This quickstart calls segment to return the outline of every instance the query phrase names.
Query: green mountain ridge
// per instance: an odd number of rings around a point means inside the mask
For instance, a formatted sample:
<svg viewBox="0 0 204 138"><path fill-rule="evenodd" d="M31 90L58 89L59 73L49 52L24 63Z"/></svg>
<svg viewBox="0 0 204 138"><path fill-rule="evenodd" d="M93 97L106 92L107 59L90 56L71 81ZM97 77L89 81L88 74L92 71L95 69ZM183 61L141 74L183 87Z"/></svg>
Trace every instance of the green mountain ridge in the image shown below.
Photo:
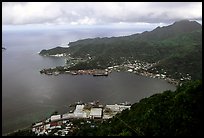
<svg viewBox="0 0 204 138"><path fill-rule="evenodd" d="M136 35L137 40L138 39L145 40L162 40L167 39L171 37L175 37L174 36L186 33L192 32L192 31L201 29L201 25L195 21L181 20L182 21L178 21L174 23L173 24L168 26L158 27L152 31L148 32L145 32L140 35Z"/></svg>
<svg viewBox="0 0 204 138"><path fill-rule="evenodd" d="M81 57L83 58L89 55L93 58L90 62L85 65L88 68L106 68L109 66L120 64L127 60L131 62L135 60L141 60L147 62L156 62L160 61L160 64L157 65L157 68L162 69L166 69L169 74L175 78L180 78L174 72L180 72L184 74L190 74L192 77L192 79L201 79L202 73L202 59L201 61L202 53L202 25L194 21L182 20L183 21L178 21L169 26L159 27L151 31L133 35L120 37L102 38L85 39L76 41L74 42L70 42L68 48L62 47L58 47L51 49L47 50L43 50L39 53L42 55L51 55L64 53L69 54L73 57ZM185 64L177 64L181 62ZM194 66L194 69L191 67Z"/></svg>

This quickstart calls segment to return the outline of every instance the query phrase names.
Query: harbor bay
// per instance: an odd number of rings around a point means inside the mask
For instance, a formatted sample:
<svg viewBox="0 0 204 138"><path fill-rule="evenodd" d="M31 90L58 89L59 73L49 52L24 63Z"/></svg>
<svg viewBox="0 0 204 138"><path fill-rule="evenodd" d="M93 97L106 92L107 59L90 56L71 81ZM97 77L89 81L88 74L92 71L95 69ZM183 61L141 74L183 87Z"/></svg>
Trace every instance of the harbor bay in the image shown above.
<svg viewBox="0 0 204 138"><path fill-rule="evenodd" d="M42 68L51 68L57 66L63 66L65 62L64 58L54 57L43 57L38 55L38 53L42 48L50 48L54 46L68 41L72 41L86 37L106 36L111 33L103 31L103 34L96 34L96 30L86 31L78 33L59 31L59 33L45 32L33 32L32 36L21 32L10 33L3 33L3 40L5 44L6 50L2 52L2 108L2 123L3 133L7 133L30 125L34 122L36 122L49 116L55 111L62 113L68 112L68 105L76 101L80 101L87 102L97 100L104 104L113 104L127 101L131 103L137 102L143 98L148 97L155 93L162 92L165 90L175 90L175 86L162 79L152 78L138 75L126 72L113 72L106 77L95 77L87 75L73 75L61 74L57 76L52 76L44 75L39 72ZM122 35L121 32L115 32L114 36L117 33ZM25 39L18 39L23 37Z"/></svg>

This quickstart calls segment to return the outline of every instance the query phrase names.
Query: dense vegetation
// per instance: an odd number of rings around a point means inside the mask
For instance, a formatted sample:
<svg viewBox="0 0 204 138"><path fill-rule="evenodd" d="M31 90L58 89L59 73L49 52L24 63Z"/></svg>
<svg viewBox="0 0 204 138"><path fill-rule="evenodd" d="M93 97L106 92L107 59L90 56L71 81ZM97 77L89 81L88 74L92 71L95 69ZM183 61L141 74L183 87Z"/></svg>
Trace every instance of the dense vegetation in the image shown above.
<svg viewBox="0 0 204 138"><path fill-rule="evenodd" d="M92 60L87 63L83 63L78 65L74 68L86 69L97 68L104 68L118 64L121 64L127 61L131 62L135 60L141 60L147 62L161 62L157 66L158 70L162 68L166 70L173 77L177 79L181 77L174 73L176 72L180 72L184 74L190 74L192 77L192 79L201 79L202 73L202 59L201 61L202 53L202 26L198 23L194 21L183 20L175 23L171 25L163 27L158 27L152 31L149 32L147 31L140 34L136 34L122 37L100 38L89 39L79 40L75 42L69 42L69 48L58 47L48 50L43 50L39 53L43 55L48 55L64 53L70 54L73 57L80 57L84 58L88 55L92 57Z"/></svg>
<svg viewBox="0 0 204 138"><path fill-rule="evenodd" d="M148 98L142 99L139 103L135 103L130 110L125 110L120 114L118 114L113 118L101 124L98 124L98 127L94 129L86 127L83 127L75 134L80 135L117 136L162 136L201 136L203 133L203 107L202 103L203 98L202 87L202 81L191 81L193 82L188 82L182 85L184 86L179 86L175 92L170 91L166 91L160 94L155 94Z"/></svg>

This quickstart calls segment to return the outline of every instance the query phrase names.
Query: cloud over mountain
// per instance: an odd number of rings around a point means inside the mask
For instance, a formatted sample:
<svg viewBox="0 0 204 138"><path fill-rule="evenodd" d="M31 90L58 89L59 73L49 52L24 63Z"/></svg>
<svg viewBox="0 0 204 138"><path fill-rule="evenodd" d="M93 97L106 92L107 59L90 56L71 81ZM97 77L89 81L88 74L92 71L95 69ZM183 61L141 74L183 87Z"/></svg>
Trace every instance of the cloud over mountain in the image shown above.
<svg viewBox="0 0 204 138"><path fill-rule="evenodd" d="M135 2L126 2L128 3L121 2L115 3L117 2L76 2L78 3L70 2L23 2L16 2L10 3L5 1L2 5L2 25L39 24L53 24L88 25L98 24L119 23L134 23L138 22L147 23L168 23L172 22L176 20L186 19L195 20L202 20L202 2L165 2L164 3L158 2L151 3Z"/></svg>

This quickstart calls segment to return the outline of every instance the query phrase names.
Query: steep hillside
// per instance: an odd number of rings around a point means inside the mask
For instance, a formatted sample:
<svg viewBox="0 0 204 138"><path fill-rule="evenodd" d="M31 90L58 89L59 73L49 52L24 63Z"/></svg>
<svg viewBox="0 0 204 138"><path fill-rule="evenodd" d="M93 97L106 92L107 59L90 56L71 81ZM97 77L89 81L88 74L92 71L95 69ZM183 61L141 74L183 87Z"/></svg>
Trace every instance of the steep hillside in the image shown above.
<svg viewBox="0 0 204 138"><path fill-rule="evenodd" d="M136 37L135 38L148 41L155 41L155 40L159 41L173 37L179 35L186 33L187 33L191 32L195 30L199 30L201 29L201 25L195 21L183 20L175 22L171 25L162 27L158 27L152 31L148 32L145 32L140 35L132 35Z"/></svg>

